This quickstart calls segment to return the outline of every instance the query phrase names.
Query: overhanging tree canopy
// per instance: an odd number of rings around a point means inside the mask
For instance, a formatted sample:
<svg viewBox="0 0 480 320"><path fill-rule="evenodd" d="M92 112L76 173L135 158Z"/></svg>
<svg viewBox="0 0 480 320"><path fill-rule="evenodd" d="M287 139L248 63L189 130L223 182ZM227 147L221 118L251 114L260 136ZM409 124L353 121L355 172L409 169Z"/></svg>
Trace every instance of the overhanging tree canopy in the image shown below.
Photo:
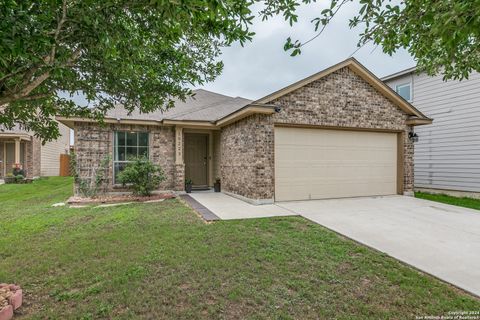
<svg viewBox="0 0 480 320"><path fill-rule="evenodd" d="M349 21L349 27L363 29L359 35L358 48L370 42L381 47L384 52L391 55L401 48L407 49L417 63L417 68L422 71L426 71L429 75L443 74L445 79L465 79L473 71L480 72L480 0L405 0L401 1L381 0L360 0L360 9ZM299 54L303 46L320 35L336 14L353 0L331 0L328 7L321 12L318 17L312 21L317 35L311 39L304 41L287 39L285 47L293 55Z"/></svg>
<svg viewBox="0 0 480 320"><path fill-rule="evenodd" d="M148 112L157 108L169 108L175 98L183 99L189 94L188 85L196 85L213 79L221 72L222 64L216 60L222 47L234 41L248 41L252 36L247 27L252 15L246 1L210 1L190 0L186 1L138 0L21 0L0 0L0 124L11 128L17 122L46 140L58 136L54 115L91 117L101 120L105 111L120 102L129 110L137 108L143 112ZM73 93L80 91L90 100L95 101L96 109L78 106L74 102L59 95L61 91Z"/></svg>
<svg viewBox="0 0 480 320"><path fill-rule="evenodd" d="M291 25L298 21L296 10L301 3L308 4L317 0L31 0L0 0L0 126L12 127L16 122L46 141L58 137L58 129L53 117L57 115L91 117L101 121L106 111L121 102L127 110L138 109L142 112L171 107L175 99L184 99L191 93L188 87L213 80L221 71L223 64L217 60L222 48L236 41L244 42L252 39L253 33L248 30L253 18L252 7L256 2L264 5L258 15L265 19L281 14ZM431 74L443 73L446 78L465 78L473 70L480 71L480 4L478 0L454 0L448 1L426 0L406 0L394 5L389 0L360 0L360 11L350 19L350 27L365 27L360 35L359 46L372 41L390 55L400 48L406 48L418 62L418 68ZM319 36L331 20L351 0L328 0L329 7L321 12L312 22ZM96 108L82 107L58 94L81 92L91 101L95 101ZM289 38L283 47L293 55L299 54L303 46L310 41L293 41Z"/></svg>

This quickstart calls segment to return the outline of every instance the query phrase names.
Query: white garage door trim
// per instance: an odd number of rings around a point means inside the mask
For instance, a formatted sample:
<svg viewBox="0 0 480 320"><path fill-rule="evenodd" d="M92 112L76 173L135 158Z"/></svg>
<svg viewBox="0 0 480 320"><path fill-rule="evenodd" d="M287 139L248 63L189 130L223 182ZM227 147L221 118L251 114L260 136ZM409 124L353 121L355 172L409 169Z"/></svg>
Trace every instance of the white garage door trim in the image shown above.
<svg viewBox="0 0 480 320"><path fill-rule="evenodd" d="M383 195L398 194L403 190L403 165L399 165L403 160L403 134L396 131L387 131L359 130L318 127L279 126L275 125L275 201L284 201L349 197Z"/></svg>

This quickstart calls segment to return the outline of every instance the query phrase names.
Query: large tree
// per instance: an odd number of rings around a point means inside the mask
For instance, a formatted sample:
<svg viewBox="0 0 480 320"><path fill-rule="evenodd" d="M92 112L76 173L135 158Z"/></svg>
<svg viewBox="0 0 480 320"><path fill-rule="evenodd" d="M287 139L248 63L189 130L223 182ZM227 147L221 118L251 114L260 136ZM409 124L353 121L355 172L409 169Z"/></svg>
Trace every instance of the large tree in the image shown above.
<svg viewBox="0 0 480 320"><path fill-rule="evenodd" d="M416 61L419 71L425 71L430 75L443 74L444 79L465 79L473 71L480 72L480 0L405 0L401 1L383 0L359 0L360 9L349 21L349 26L359 31L358 48L370 42L381 47L384 52L391 55L401 48L406 49ZM290 51L292 55L297 55L305 45L315 39L324 32L332 19L346 6L350 4L353 0L329 0L329 7L323 10L316 19L312 21L317 34L313 38L303 41L287 39L285 50Z"/></svg>
<svg viewBox="0 0 480 320"><path fill-rule="evenodd" d="M300 4L308 4L317 0L47 0L0 0L0 126L12 127L16 122L45 140L56 138L59 131L53 119L54 115L91 117L101 121L106 111L121 102L129 111L136 109L144 112L171 107L175 99L184 99L191 93L188 87L213 80L221 71L223 65L218 60L222 48L236 41L251 41L253 33L248 30L253 18L252 7L257 3L264 5L258 15L264 19L281 14L291 25L298 21L296 10ZM425 70L430 74L443 73L446 78L465 78L473 70L480 71L480 0L406 0L399 2L384 0L360 0L360 11L349 20L352 28L361 28L358 46L372 42L382 47L384 52L391 54L401 48L406 48L417 61L419 69ZM324 0L328 8L320 12L312 22L319 36L335 16L350 0ZM81 92L91 101L95 102L95 108L79 106L62 94ZM293 41L289 37L283 48L295 56L300 53L305 44L313 40Z"/></svg>
<svg viewBox="0 0 480 320"><path fill-rule="evenodd" d="M251 3L245 1L195 0L0 0L0 125L9 128L17 123L32 131L45 140L53 139L58 136L57 124L52 120L55 115L91 117L101 121L105 112L117 103L121 103L129 110L138 109L142 112L171 107L175 98L184 99L190 92L189 85L197 85L213 79L221 72L222 64L217 60L221 47L236 41L245 42L252 36L247 27L252 16L249 7ZM95 108L76 105L71 99L65 98L65 93L73 93L81 92L88 100L95 102Z"/></svg>

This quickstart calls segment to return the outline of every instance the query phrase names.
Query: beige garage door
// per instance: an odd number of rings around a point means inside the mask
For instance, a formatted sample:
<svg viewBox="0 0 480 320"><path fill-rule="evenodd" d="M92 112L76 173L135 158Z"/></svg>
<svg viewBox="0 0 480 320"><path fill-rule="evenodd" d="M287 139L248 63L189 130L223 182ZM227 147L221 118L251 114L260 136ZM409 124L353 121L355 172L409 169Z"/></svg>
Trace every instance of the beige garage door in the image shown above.
<svg viewBox="0 0 480 320"><path fill-rule="evenodd" d="M393 133L386 133L358 131L294 128L275 127L275 201L335 198L396 194L397 166L397 135Z"/></svg>

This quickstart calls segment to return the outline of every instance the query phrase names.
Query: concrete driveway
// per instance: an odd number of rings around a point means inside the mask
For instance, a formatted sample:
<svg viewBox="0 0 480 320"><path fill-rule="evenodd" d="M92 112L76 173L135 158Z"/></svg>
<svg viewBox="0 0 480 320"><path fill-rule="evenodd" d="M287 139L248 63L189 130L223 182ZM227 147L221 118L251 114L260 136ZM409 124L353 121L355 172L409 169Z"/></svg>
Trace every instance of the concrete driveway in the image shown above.
<svg viewBox="0 0 480 320"><path fill-rule="evenodd" d="M279 203L278 206L298 213L308 219L366 245L374 248L430 274L480 296L480 211L473 210L405 196L389 196L387 197L339 199Z"/></svg>
<svg viewBox="0 0 480 320"><path fill-rule="evenodd" d="M394 196L283 202L272 205L255 206L223 194L208 193L202 194L191 194L195 199L222 219L235 219L295 215L299 215L366 245L372 247L436 277L440 278L480 297L480 211L463 208L405 196Z"/></svg>

